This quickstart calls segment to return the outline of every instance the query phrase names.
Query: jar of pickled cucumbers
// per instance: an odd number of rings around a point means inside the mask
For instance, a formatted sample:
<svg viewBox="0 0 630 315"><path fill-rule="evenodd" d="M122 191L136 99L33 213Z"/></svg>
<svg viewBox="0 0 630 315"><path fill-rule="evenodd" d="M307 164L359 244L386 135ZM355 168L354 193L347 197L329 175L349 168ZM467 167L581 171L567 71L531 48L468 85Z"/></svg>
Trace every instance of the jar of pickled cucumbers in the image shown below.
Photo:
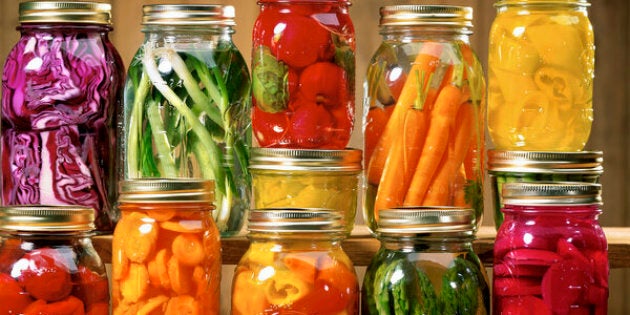
<svg viewBox="0 0 630 315"><path fill-rule="evenodd" d="M15 206L0 208L0 314L87 314L109 315L110 292L105 266L95 249L91 238L95 230L93 208L78 206L54 206L31 205L27 206Z"/></svg>
<svg viewBox="0 0 630 315"><path fill-rule="evenodd" d="M502 0L496 2L497 14L490 31L489 40L488 75L488 127L490 136L495 148L503 150L554 151L578 151L583 149L589 137L593 118L592 100L593 96L594 61L594 38L592 26L588 18L587 9L590 4L587 0Z"/></svg>
<svg viewBox="0 0 630 315"><path fill-rule="evenodd" d="M485 270L480 260L474 252L472 246L476 224L474 210L449 207L411 207L382 210L376 235L382 245L367 268L363 282L362 295L362 314L376 315L387 314L466 314L485 315L490 314L490 291Z"/></svg>
<svg viewBox="0 0 630 315"><path fill-rule="evenodd" d="M112 276L113 314L219 314L220 293L221 257L220 237L212 216L214 193L214 182L205 180L185 179L166 179L153 178L149 179L121 181L118 207L121 213L121 217L114 231L112 242Z"/></svg>
<svg viewBox="0 0 630 315"><path fill-rule="evenodd" d="M472 9L468 7L437 5L397 5L381 7L380 12L380 30L382 42L370 61L366 74L363 128L364 132L365 196L363 206L365 222L373 232L376 228L380 210L403 206L454 206L474 209L480 224L483 213L482 183L483 173L485 97L485 82L481 65L470 45L469 37L472 33Z"/></svg>
<svg viewBox="0 0 630 315"><path fill-rule="evenodd" d="M350 0L259 0L260 11L253 28L252 43L252 97L253 101L252 126L256 146L263 147L314 149L344 149L349 143L354 124L355 104L355 31L349 13Z"/></svg>
<svg viewBox="0 0 630 315"><path fill-rule="evenodd" d="M503 204L501 192L504 184L512 182L537 182L542 181L599 183L600 177L603 173L603 151L560 152L550 151L545 152L529 151L510 151L488 150L488 171L492 196L491 206L496 229L501 225L503 218L502 208Z"/></svg>
<svg viewBox="0 0 630 315"><path fill-rule="evenodd" d="M250 114L250 77L245 60L232 40L232 35L235 31L235 8L228 5L156 5L143 6L143 23L144 41L130 64L124 93L124 108L119 119L121 136L120 157L124 179L159 177L164 178L194 178L214 180L217 209L214 213L216 223L223 236L230 236L242 231L245 213L248 208L251 185L248 167L249 148L251 143Z"/></svg>
<svg viewBox="0 0 630 315"><path fill-rule="evenodd" d="M504 209L505 220L498 230L494 247L493 290L494 312L498 314L514 314L524 308L529 309L531 314L606 314L608 301L608 283L609 269L606 237L598 222L598 217L601 213L601 185L593 183L572 183L540 182L538 183L508 183L503 186Z"/></svg>
<svg viewBox="0 0 630 315"><path fill-rule="evenodd" d="M285 314L359 314L359 288L353 264L340 245L345 236L345 229L342 224L342 216L334 211L318 209L295 208L293 209L279 209L251 210L248 223L250 246L236 267L232 285L232 314L239 315L280 313Z"/></svg>

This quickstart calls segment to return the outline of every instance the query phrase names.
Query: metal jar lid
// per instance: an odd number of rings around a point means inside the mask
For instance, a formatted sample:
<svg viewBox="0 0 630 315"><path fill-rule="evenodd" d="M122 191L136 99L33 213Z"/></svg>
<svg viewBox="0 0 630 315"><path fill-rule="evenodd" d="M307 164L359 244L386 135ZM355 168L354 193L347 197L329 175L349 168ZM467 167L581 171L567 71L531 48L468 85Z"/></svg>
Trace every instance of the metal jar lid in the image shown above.
<svg viewBox="0 0 630 315"><path fill-rule="evenodd" d="M488 170L491 172L515 172L538 173L564 173L599 174L603 173L603 151L597 151L564 152L526 151L510 151L488 150Z"/></svg>
<svg viewBox="0 0 630 315"><path fill-rule="evenodd" d="M19 21L21 24L32 23L61 23L84 24L94 24L111 25L111 5L107 3L91 2L65 1L31 1L29 2L23 2L19 4Z"/></svg>
<svg viewBox="0 0 630 315"><path fill-rule="evenodd" d="M362 170L362 151L357 149L333 150L315 150L295 149L273 148L252 148L251 152L250 169L255 170L301 171L353 171L358 172Z"/></svg>
<svg viewBox="0 0 630 315"><path fill-rule="evenodd" d="M250 210L248 220L248 231L253 232L294 233L321 233L340 234L346 232L342 222L343 217L339 211L317 208L267 208L265 209L256 209Z"/></svg>
<svg viewBox="0 0 630 315"><path fill-rule="evenodd" d="M382 234L410 234L457 233L472 234L476 227L475 215L473 209L458 208L452 207L405 207L401 208L384 209L379 211L379 215L378 226L376 232Z"/></svg>
<svg viewBox="0 0 630 315"><path fill-rule="evenodd" d="M64 206L24 205L26 206L7 206L0 209L0 230L24 232L83 232L95 230L94 219L94 211L91 207L75 206L74 205Z"/></svg>
<svg viewBox="0 0 630 315"><path fill-rule="evenodd" d="M601 191L602 189L600 184L575 182L515 182L513 183L504 183L502 191L503 204L509 205L565 205L602 204Z"/></svg>
<svg viewBox="0 0 630 315"><path fill-rule="evenodd" d="M122 181L119 186L119 202L140 203L211 203L214 201L214 181L195 179L174 179L152 178L136 179Z"/></svg>
<svg viewBox="0 0 630 315"><path fill-rule="evenodd" d="M380 8L380 26L416 26L420 25L427 26L444 26L463 27L468 29L468 33L472 33L473 8L465 6L437 5L393 5L391 6L384 6Z"/></svg>
<svg viewBox="0 0 630 315"><path fill-rule="evenodd" d="M493 5L497 7L504 6L512 6L538 5L554 6L561 5L589 6L590 6L589 0L499 0Z"/></svg>
<svg viewBox="0 0 630 315"><path fill-rule="evenodd" d="M142 25L208 25L231 26L235 26L235 10L234 6L228 5L194 5L172 4L156 4L152 5L143 5L143 14Z"/></svg>

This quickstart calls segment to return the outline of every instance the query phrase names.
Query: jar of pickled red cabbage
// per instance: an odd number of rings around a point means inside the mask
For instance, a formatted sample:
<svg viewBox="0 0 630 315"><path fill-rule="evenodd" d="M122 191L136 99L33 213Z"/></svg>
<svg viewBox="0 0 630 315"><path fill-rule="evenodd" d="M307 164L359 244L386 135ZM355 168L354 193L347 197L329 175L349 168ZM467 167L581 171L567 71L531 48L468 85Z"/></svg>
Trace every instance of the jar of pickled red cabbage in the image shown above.
<svg viewBox="0 0 630 315"><path fill-rule="evenodd" d="M94 211L91 207L75 206L65 206L20 205L0 208L0 301L0 314L86 314L105 315L109 314L110 293L105 265L94 248L91 237L95 234Z"/></svg>
<svg viewBox="0 0 630 315"><path fill-rule="evenodd" d="M232 285L232 314L239 315L280 313L285 314L359 314L359 288L356 274L352 263L340 245L345 236L345 230L341 222L341 216L334 211L319 209L276 209L254 210L250 212L248 223L250 246L236 267Z"/></svg>
<svg viewBox="0 0 630 315"><path fill-rule="evenodd" d="M20 38L7 57L2 77L2 117L0 130L2 146L2 205L41 204L90 206L96 211L95 222L98 231L111 232L117 216L114 212L117 185L115 123L124 79L123 62L108 37L111 30L111 5L106 3L67 1L34 1L19 3Z"/></svg>
<svg viewBox="0 0 630 315"><path fill-rule="evenodd" d="M316 149L344 149L349 142L353 128L355 108L355 32L349 13L350 0L259 0L260 11L253 28L252 43L252 96L253 101L252 128L256 146L269 147Z"/></svg>
<svg viewBox="0 0 630 315"><path fill-rule="evenodd" d="M221 250L218 230L212 216L214 193L214 182L205 180L185 179L153 179L128 180L121 182L118 207L121 213L121 217L114 231L112 242L112 278L113 314L219 314L221 265Z"/></svg>
<svg viewBox="0 0 630 315"><path fill-rule="evenodd" d="M592 26L588 18L587 9L590 4L587 0L502 0L496 2L497 14L491 28L489 40L488 75L488 130L495 148L503 150L554 151L577 151L583 149L589 138L593 117L592 101L593 97L594 62L594 38Z"/></svg>
<svg viewBox="0 0 630 315"><path fill-rule="evenodd" d="M598 217L601 213L601 185L591 183L569 183L541 182L539 183L511 183L503 185L504 211L505 219L497 233L494 249L493 288L494 312L498 314L514 314L525 307L533 314L607 314L609 268L606 237L598 222Z"/></svg>
<svg viewBox="0 0 630 315"><path fill-rule="evenodd" d="M485 270L480 260L474 252L472 245L476 228L474 210L448 207L411 207L382 210L376 233L381 245L367 268L363 282L362 295L362 314L374 315L387 314L466 314L485 315L490 314L490 291Z"/></svg>
<svg viewBox="0 0 630 315"><path fill-rule="evenodd" d="M485 149L485 81L481 65L470 45L469 37L472 33L473 12L471 7L436 5L396 5L381 7L380 12L380 32L383 40L369 63L364 88L364 162L366 174L363 214L369 228L375 231L380 210L403 206L454 206L474 209L480 224L483 213L483 153Z"/></svg>

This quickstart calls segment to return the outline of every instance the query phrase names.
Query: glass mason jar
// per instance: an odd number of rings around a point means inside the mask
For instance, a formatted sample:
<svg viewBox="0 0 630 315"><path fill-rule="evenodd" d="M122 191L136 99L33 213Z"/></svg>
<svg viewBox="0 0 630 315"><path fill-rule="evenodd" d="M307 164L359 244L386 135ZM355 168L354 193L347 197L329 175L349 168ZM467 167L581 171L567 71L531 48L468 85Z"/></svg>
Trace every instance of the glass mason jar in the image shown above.
<svg viewBox="0 0 630 315"><path fill-rule="evenodd" d="M313 149L343 149L348 145L354 124L355 102L355 31L349 13L350 0L259 0L260 12L253 26L252 69L252 95L253 102L252 125L256 146Z"/></svg>
<svg viewBox="0 0 630 315"><path fill-rule="evenodd" d="M156 312L163 314L219 314L221 265L220 235L212 217L214 190L213 181L188 179L152 179L121 181L119 206L121 217L114 231L112 243L112 278L113 314L152 314Z"/></svg>
<svg viewBox="0 0 630 315"><path fill-rule="evenodd" d="M563 183L541 182L539 183L510 183L503 186L504 209L505 220L498 230L494 247L493 292L493 309L495 314L518 314L520 309L527 308L530 314L607 314L609 268L606 237L597 219L601 211L601 185L591 183Z"/></svg>
<svg viewBox="0 0 630 315"><path fill-rule="evenodd" d="M380 32L383 37L382 43L370 61L365 82L364 116L363 120L366 174L364 208L364 217L370 230L375 231L379 210L403 206L453 206L475 209L478 224L483 213L482 183L483 169L485 100L484 96L485 84L481 64L470 47L469 36L472 32L472 9L468 7L427 5L384 6L380 10Z"/></svg>
<svg viewBox="0 0 630 315"><path fill-rule="evenodd" d="M363 280L362 299L362 314L378 315L383 314L474 314L479 315L490 314L490 290L485 269L472 247L475 228L475 215L473 210L448 207L411 207L382 210L376 234L382 245L368 266Z"/></svg>
<svg viewBox="0 0 630 315"><path fill-rule="evenodd" d="M359 288L353 264L342 248L341 243L345 236L345 229L342 224L340 215L332 210L296 209L285 209L251 210L248 223L250 246L236 267L232 285L232 315L264 314L359 314Z"/></svg>
<svg viewBox="0 0 630 315"><path fill-rule="evenodd" d="M545 152L527 151L510 151L488 150L488 171L492 196L491 206L496 229L503 223L503 203L501 195L503 184L513 182L538 182L543 181L566 182L580 182L599 183L600 177L603 173L603 151L559 152L549 151Z"/></svg>
<svg viewBox="0 0 630 315"><path fill-rule="evenodd" d="M594 61L594 33L587 14L587 7L591 4L586 0L502 0L496 2L497 14L490 31L489 40L488 75L488 123L489 135L496 149L503 150L552 151L578 151L583 149L589 137L593 118L592 100L593 96Z"/></svg>
<svg viewBox="0 0 630 315"><path fill-rule="evenodd" d="M116 217L113 204L116 199L116 143L114 119L120 102L124 76L123 62L107 36L111 30L111 5L103 3L60 1L36 1L19 3L20 38L7 57L2 77L2 118L0 131L2 144L2 205L38 204L90 206L96 211L95 221L97 230L111 233Z"/></svg>
<svg viewBox="0 0 630 315"><path fill-rule="evenodd" d="M342 215L342 222L348 234L352 231L358 206L359 179L361 172L361 150L356 149L336 150L315 150L268 148L253 148L250 169L252 175L253 189L253 208L262 210L267 209L292 208L317 208L334 210Z"/></svg>
<svg viewBox="0 0 630 315"><path fill-rule="evenodd" d="M121 119L121 155L125 179L154 177L171 178L197 178L210 179L216 182L215 195L217 210L214 214L217 225L223 236L228 236L238 233L242 228L245 212L249 207L249 197L251 184L248 172L248 158L251 141L250 116L250 79L246 63L233 41L235 11L233 6L210 5L144 5L143 10L144 42L131 63L125 88L124 108Z"/></svg>
<svg viewBox="0 0 630 315"><path fill-rule="evenodd" d="M34 205L30 206L11 206L0 209L0 300L0 314L92 314L105 315L109 314L109 287L105 266L92 244L92 236L95 229L93 208L81 206L53 206Z"/></svg>

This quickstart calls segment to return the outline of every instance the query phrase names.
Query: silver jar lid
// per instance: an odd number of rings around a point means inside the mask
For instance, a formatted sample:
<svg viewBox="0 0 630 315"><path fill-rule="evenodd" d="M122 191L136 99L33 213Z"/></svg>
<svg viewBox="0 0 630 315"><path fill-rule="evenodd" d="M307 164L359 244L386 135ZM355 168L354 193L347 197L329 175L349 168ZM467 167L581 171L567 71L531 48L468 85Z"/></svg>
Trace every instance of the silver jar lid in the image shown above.
<svg viewBox="0 0 630 315"><path fill-rule="evenodd" d="M504 183L502 191L503 204L509 205L569 205L592 204L602 204L601 191L602 189L600 184L575 182L516 182L512 183Z"/></svg>
<svg viewBox="0 0 630 315"><path fill-rule="evenodd" d="M252 148L251 153L250 170L270 170L293 171L354 171L359 172L362 168L362 151L357 149L333 150L315 150L295 149L273 148Z"/></svg>
<svg viewBox="0 0 630 315"><path fill-rule="evenodd" d="M73 205L63 206L26 205L22 206L7 206L0 209L0 230L24 232L85 232L95 230L94 219L94 210L90 207L77 206Z"/></svg>
<svg viewBox="0 0 630 315"><path fill-rule="evenodd" d="M197 179L174 179L152 178L134 179L121 181L119 187L119 202L144 203L185 203L189 202L194 203L212 203L214 200L214 181Z"/></svg>
<svg viewBox="0 0 630 315"><path fill-rule="evenodd" d="M254 209L249 211L248 226L248 231L253 232L294 233L321 233L340 234L346 232L342 222L343 217L339 211L317 208L267 208L265 209Z"/></svg>
<svg viewBox="0 0 630 315"><path fill-rule="evenodd" d="M491 172L515 172L538 173L578 173L599 174L603 173L603 151L597 151L562 152L544 151L512 151L488 150L488 170Z"/></svg>
<svg viewBox="0 0 630 315"><path fill-rule="evenodd" d="M235 10L234 6L228 5L194 5L172 4L153 4L153 5L143 5L143 17L142 21L143 25L208 25L231 26L235 26Z"/></svg>
<svg viewBox="0 0 630 315"><path fill-rule="evenodd" d="M380 8L380 26L412 26L416 25L431 26L446 26L463 27L469 29L469 33L472 33L473 10L471 7L463 6L441 5L394 5L390 6L384 6Z"/></svg>
<svg viewBox="0 0 630 315"><path fill-rule="evenodd" d="M400 208L384 209L379 211L378 227L376 232L382 234L412 234L457 233L472 234L476 228L474 211L472 209L449 207L404 207Z"/></svg>
<svg viewBox="0 0 630 315"><path fill-rule="evenodd" d="M19 4L19 23L23 24L30 23L61 23L84 24L100 24L107 25L111 24L111 5L108 3L71 1L31 1L27 2L23 2Z"/></svg>

